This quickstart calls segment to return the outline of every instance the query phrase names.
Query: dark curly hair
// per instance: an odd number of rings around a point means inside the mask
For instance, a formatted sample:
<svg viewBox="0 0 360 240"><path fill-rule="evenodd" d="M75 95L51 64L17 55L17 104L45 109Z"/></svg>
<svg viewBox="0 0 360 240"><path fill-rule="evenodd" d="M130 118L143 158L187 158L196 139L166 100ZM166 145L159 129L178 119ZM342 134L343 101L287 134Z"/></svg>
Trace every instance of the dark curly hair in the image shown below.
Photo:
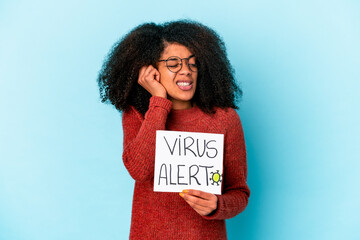
<svg viewBox="0 0 360 240"><path fill-rule="evenodd" d="M214 107L227 108L225 107L237 108L235 103L237 98L241 96L242 92L235 82L234 72L227 57L225 45L216 32L200 23L189 20L182 20L169 22L163 24L147 23L141 25L132 30L113 46L104 63L99 73L97 80L99 86L101 101L113 104L120 111L126 110L130 106L134 106L143 116L148 109L151 94L137 83L139 71L142 66L149 65L155 66L161 55L167 43L178 43L183 45L189 49L196 57L198 66L199 64L196 90L192 101L203 111L207 113L214 113Z"/></svg>

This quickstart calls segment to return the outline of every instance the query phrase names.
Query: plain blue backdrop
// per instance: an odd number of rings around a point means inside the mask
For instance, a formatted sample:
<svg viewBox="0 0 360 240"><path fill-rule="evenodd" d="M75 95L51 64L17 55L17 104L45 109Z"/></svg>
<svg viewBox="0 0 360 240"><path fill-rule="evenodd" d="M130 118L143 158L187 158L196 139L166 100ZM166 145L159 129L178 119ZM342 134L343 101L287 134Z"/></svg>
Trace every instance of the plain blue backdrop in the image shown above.
<svg viewBox="0 0 360 240"><path fill-rule="evenodd" d="M127 239L129 233L132 197L134 182L122 164L122 137L121 115L111 106L100 103L96 77L106 55L113 44L136 25L150 21L158 23L183 18L197 20L216 30L226 43L228 55L244 93L238 112L243 122L248 152L248 182L252 192L247 210L227 222L229 239L360 239L360 187L359 128L360 32L360 2L355 0L249 1L187 1L55 1L36 0L30 1L2 1L0 6L0 240L103 240Z"/></svg>

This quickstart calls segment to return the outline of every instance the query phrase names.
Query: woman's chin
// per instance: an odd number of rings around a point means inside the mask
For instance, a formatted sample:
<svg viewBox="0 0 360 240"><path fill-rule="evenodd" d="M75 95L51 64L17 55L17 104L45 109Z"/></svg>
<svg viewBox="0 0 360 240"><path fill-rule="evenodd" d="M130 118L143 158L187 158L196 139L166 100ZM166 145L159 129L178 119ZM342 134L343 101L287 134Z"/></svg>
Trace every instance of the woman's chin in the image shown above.
<svg viewBox="0 0 360 240"><path fill-rule="evenodd" d="M174 97L168 96L168 99L174 102L174 101L179 102L191 102L192 99L194 95L192 94L188 96L180 96Z"/></svg>
<svg viewBox="0 0 360 240"><path fill-rule="evenodd" d="M190 97L174 98L169 96L168 98L173 104L173 109L179 110L182 109L188 109L192 107L192 103L191 102L192 96Z"/></svg>

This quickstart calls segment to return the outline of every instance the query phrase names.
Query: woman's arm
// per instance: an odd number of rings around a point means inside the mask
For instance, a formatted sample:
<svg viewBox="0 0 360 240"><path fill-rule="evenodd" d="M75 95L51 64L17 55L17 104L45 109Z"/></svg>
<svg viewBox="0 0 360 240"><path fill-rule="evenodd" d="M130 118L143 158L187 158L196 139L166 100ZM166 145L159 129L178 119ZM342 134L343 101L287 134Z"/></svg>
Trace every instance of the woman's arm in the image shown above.
<svg viewBox="0 0 360 240"><path fill-rule="evenodd" d="M240 119L235 110L231 109L226 117L226 121L230 121L225 138L224 149L223 194L218 196L217 209L210 215L202 217L210 220L215 219L226 219L234 217L245 209L248 203L250 192L247 182L247 170L246 149L244 135Z"/></svg>
<svg viewBox="0 0 360 240"><path fill-rule="evenodd" d="M169 100L161 97L153 96L150 100L149 108L144 117L136 110L132 107L123 113L123 130L124 134L123 149L123 160L124 164L132 178L137 181L144 181L152 179L154 174L155 151L156 135L156 130L165 130L165 126L168 114L170 111L173 103Z"/></svg>

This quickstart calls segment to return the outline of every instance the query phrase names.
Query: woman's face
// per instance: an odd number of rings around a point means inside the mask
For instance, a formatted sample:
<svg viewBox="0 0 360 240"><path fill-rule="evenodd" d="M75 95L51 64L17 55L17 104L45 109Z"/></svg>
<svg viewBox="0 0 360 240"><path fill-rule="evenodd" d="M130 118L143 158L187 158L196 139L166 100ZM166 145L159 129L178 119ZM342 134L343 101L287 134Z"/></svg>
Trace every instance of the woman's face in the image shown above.
<svg viewBox="0 0 360 240"><path fill-rule="evenodd" d="M170 57L176 57L182 59L182 66L180 70L176 72L180 67L179 65L177 70L175 66L177 61L172 58L166 63L165 61L160 61L157 66L160 74L160 82L166 90L168 95L168 99L173 102L173 109L186 109L192 107L191 100L195 94L197 79L197 68L195 64L195 57L192 52L189 51L189 49L182 45L177 43L168 43L165 48L161 55L160 60L166 60ZM189 67L190 64L191 70Z"/></svg>

